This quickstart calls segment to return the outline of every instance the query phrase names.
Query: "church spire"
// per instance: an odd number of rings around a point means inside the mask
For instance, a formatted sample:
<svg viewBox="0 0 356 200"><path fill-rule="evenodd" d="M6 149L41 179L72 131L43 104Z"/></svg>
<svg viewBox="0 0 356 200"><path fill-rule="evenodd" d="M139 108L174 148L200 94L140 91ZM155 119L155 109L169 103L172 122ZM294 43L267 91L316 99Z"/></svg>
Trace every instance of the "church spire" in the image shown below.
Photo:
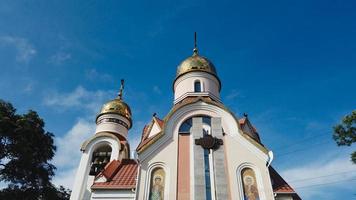
<svg viewBox="0 0 356 200"><path fill-rule="evenodd" d="M197 40L197 34L198 33L194 32L194 44L193 55L198 55Z"/></svg>
<svg viewBox="0 0 356 200"><path fill-rule="evenodd" d="M123 96L124 84L124 79L121 79L121 84L120 89L118 95L118 97L117 98L121 100L122 100Z"/></svg>

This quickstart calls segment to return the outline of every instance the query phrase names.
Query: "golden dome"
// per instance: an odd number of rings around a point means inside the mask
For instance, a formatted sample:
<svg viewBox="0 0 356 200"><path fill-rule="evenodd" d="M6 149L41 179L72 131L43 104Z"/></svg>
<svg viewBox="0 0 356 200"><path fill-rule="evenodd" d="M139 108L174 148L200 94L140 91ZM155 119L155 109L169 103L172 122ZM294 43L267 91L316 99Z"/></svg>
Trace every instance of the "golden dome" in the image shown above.
<svg viewBox="0 0 356 200"><path fill-rule="evenodd" d="M120 93L119 91L118 97L108 102L103 105L100 112L97 116L97 119L101 116L105 114L117 114L123 117L124 117L130 121L130 125L129 128L131 128L132 124L132 117L131 110L128 104L125 103L122 98L123 90L123 86L124 82L125 81L121 80L121 84Z"/></svg>
<svg viewBox="0 0 356 200"><path fill-rule="evenodd" d="M108 102L103 105L99 114L98 117L104 114L117 114L129 120L131 124L132 119L131 116L131 110L129 106L121 99L117 98Z"/></svg>
<svg viewBox="0 0 356 200"><path fill-rule="evenodd" d="M183 61L178 67L177 71L176 78L180 77L180 76L189 72L195 71L199 71L206 72L213 75L217 77L217 73L215 67L211 61L210 61L206 58L198 55L197 51L194 51L194 54Z"/></svg>

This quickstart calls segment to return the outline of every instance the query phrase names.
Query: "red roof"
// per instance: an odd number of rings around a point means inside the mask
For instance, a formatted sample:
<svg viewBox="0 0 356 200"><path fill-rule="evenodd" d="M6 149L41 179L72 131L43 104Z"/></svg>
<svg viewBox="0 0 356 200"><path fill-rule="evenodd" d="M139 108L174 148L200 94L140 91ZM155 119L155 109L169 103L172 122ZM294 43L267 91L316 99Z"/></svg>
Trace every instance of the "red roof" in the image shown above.
<svg viewBox="0 0 356 200"><path fill-rule="evenodd" d="M154 118L157 120L158 124L160 127L162 129L164 125L164 121L160 119L157 117Z"/></svg>
<svg viewBox="0 0 356 200"><path fill-rule="evenodd" d="M121 162L114 160L108 164L104 170L99 176L102 175L107 179L107 182L94 182L92 189L131 189L136 188L136 180L137 176L138 164L135 160L129 159L123 159L122 162Z"/></svg>
<svg viewBox="0 0 356 200"><path fill-rule="evenodd" d="M242 118L238 120L240 125L241 125L245 124L246 120L245 116L244 118Z"/></svg>
<svg viewBox="0 0 356 200"><path fill-rule="evenodd" d="M244 126L248 124L249 122L250 124L251 128L256 134L258 132L256 128L254 128L256 127L252 125L250 121L249 121L247 117L244 117L238 120L238 121L240 125L240 126Z"/></svg>
<svg viewBox="0 0 356 200"><path fill-rule="evenodd" d="M116 160L114 160L108 164L107 165L105 168L105 170L101 173L107 180L111 180L115 174L120 165L120 162Z"/></svg>
<svg viewBox="0 0 356 200"><path fill-rule="evenodd" d="M270 167L269 166L269 170L272 182L272 185L274 193L284 193L293 194L296 200L301 200L301 199L296 193L292 187L282 178L274 168Z"/></svg>

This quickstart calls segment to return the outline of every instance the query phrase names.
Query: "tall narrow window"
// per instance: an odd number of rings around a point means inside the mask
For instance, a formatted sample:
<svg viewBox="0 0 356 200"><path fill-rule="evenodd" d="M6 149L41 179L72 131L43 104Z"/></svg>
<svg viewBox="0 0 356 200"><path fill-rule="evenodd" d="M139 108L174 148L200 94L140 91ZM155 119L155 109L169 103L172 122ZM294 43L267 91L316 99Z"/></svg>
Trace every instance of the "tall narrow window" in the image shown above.
<svg viewBox="0 0 356 200"><path fill-rule="evenodd" d="M165 173L163 169L161 168L157 168L153 170L151 175L150 190L149 200L164 200L165 178Z"/></svg>
<svg viewBox="0 0 356 200"><path fill-rule="evenodd" d="M201 92L201 82L197 80L197 81L194 82L194 92Z"/></svg>
<svg viewBox="0 0 356 200"><path fill-rule="evenodd" d="M255 174L253 170L249 168L244 168L241 173L243 185L244 196L244 200L260 200L259 195L256 178Z"/></svg>
<svg viewBox="0 0 356 200"><path fill-rule="evenodd" d="M210 172L209 155L209 151L208 149L204 149L204 164L205 180L206 196L206 200L210 200L212 199L211 194L211 183Z"/></svg>

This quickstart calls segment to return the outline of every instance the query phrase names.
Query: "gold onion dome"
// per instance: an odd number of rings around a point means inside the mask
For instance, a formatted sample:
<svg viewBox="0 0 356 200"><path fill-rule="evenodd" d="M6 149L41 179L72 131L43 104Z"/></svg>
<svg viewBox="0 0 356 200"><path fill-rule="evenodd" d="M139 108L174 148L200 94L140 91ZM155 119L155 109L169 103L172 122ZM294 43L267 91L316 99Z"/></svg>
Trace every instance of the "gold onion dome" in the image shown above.
<svg viewBox="0 0 356 200"><path fill-rule="evenodd" d="M176 80L183 75L188 73L197 71L198 72L205 72L215 76L219 83L220 87L219 89L221 89L221 83L219 77L218 77L216 69L213 63L206 58L198 54L197 42L196 35L196 31L195 33L193 55L187 58L182 62L180 64L177 69L176 77L175 80Z"/></svg>
<svg viewBox="0 0 356 200"><path fill-rule="evenodd" d="M98 113L97 119L101 116L105 114L117 114L129 120L130 124L129 128L131 128L132 124L131 110L128 104L125 103L122 98L123 86L124 83L122 79L121 84L122 82L121 86L120 91L117 98L114 99L104 104L101 109L99 115Z"/></svg>
<svg viewBox="0 0 356 200"><path fill-rule="evenodd" d="M194 51L193 55L184 60L178 67L176 77L178 78L180 76L189 72L198 71L206 72L213 75L217 77L217 73L215 67L212 62L207 59L207 58L200 56L195 48Z"/></svg>

